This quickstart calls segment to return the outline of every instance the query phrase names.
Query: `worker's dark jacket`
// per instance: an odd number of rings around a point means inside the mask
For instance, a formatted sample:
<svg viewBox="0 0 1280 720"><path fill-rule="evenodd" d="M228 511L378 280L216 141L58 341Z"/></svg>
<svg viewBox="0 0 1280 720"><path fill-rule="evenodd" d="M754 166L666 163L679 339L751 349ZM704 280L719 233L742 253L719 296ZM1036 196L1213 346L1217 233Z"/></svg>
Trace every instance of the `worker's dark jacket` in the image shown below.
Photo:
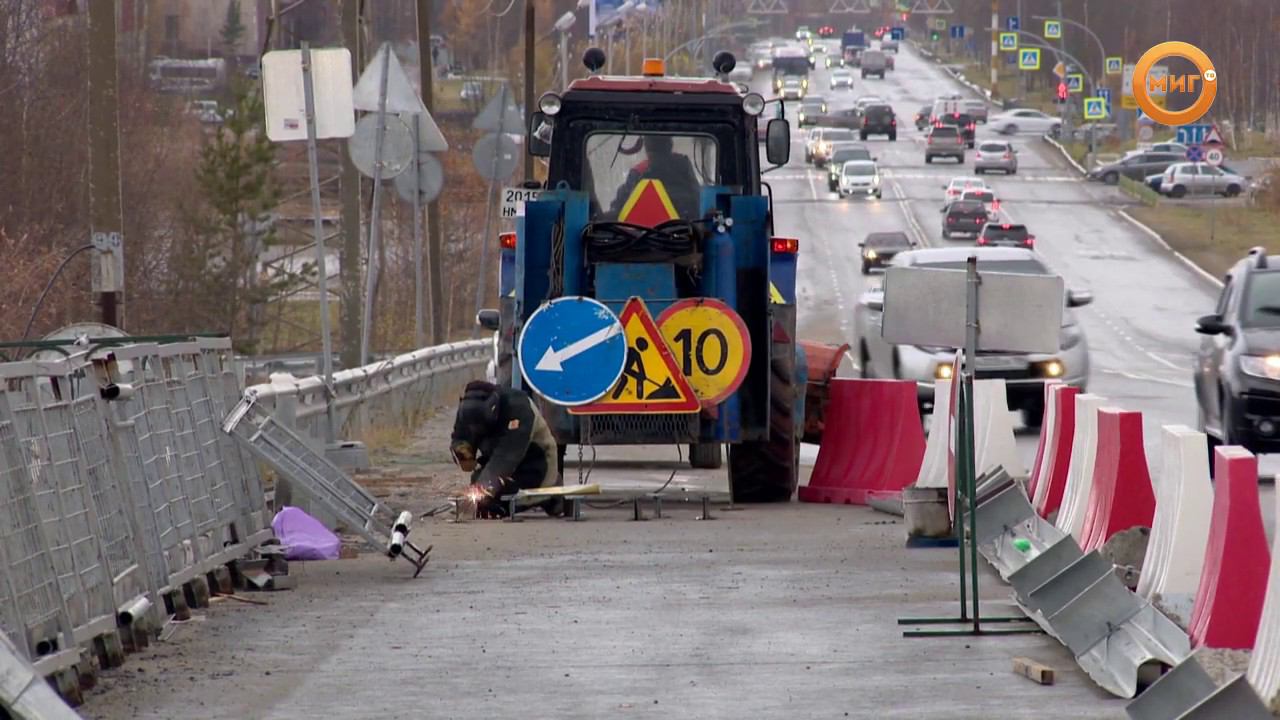
<svg viewBox="0 0 1280 720"><path fill-rule="evenodd" d="M477 381L468 385L457 411L451 443L454 450L462 443L472 446L477 456L477 465L472 475L472 483L505 493L520 489L528 489L559 485L559 475L556 442L549 428L529 396L519 390Z"/></svg>
<svg viewBox="0 0 1280 720"><path fill-rule="evenodd" d="M698 219L701 185L698 181L689 158L681 154L673 154L668 156L647 160L638 165L629 172L626 182L620 187L612 205L612 211L615 216L620 213L634 190L641 180L648 179L661 181L679 217L685 220Z"/></svg>

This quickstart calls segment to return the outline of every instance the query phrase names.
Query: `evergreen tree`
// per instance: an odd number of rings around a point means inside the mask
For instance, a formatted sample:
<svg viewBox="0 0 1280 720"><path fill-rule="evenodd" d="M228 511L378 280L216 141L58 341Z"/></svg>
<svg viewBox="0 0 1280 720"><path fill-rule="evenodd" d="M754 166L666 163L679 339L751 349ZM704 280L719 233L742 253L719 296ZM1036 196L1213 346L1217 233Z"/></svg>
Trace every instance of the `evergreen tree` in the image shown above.
<svg viewBox="0 0 1280 720"><path fill-rule="evenodd" d="M247 30L241 19L241 7L240 0L230 0L227 7L226 16L221 31L221 38L224 50L224 56L232 57L238 54L239 45Z"/></svg>

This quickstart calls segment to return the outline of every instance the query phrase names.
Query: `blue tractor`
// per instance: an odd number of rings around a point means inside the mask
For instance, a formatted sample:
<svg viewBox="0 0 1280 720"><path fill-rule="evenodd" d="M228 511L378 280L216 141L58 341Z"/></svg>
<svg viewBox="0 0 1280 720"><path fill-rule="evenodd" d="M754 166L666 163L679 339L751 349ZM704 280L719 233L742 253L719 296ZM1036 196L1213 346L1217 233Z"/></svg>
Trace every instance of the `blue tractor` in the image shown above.
<svg viewBox="0 0 1280 720"><path fill-rule="evenodd" d="M805 435L805 391L808 367L796 334L795 284L798 240L774 236L771 199L761 173L789 162L790 128L780 109L772 119L762 118L767 102L757 94L743 95L726 79L736 60L724 51L714 58L715 79L667 78L660 60L646 60L642 77L603 76L604 52L594 47L583 55L590 77L572 82L561 94L544 94L531 118L526 146L531 154L546 159L548 175L516 221L516 232L501 238L500 308L481 312L478 322L496 332L496 380L529 391L538 401L563 453L566 445L687 444L693 467L719 467L726 444L733 499L738 502L787 502L796 488L799 442ZM618 411L581 414L546 400L523 379L517 355L522 329L533 313L553 299L576 296L593 298L617 313L638 297L654 319L674 307L705 304L733 309L751 351L746 362L712 328L701 332L686 330L669 339L669 352L683 371L727 392L703 396L699 410L675 413Z"/></svg>

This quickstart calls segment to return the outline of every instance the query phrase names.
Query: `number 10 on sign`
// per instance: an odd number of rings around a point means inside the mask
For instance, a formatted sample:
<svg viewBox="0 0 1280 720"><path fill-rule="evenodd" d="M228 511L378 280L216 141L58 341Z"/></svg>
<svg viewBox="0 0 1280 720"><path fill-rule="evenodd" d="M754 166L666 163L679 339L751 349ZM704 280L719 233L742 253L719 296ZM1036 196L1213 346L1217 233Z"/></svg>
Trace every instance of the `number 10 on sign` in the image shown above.
<svg viewBox="0 0 1280 720"><path fill-rule="evenodd" d="M741 385L750 364L751 346L745 323L735 311L723 302L712 298L689 298L671 305L658 319L659 330L672 350L679 368L704 406L714 405L723 401Z"/></svg>

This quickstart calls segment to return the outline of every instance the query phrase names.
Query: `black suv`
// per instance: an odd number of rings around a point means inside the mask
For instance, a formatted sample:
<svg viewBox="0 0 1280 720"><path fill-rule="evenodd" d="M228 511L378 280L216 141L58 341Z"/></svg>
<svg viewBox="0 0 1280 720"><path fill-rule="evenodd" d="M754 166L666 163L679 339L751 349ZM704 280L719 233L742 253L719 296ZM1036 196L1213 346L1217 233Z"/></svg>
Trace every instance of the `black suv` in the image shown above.
<svg viewBox="0 0 1280 720"><path fill-rule="evenodd" d="M891 106L884 104L876 104L867 106L861 110L859 127L860 139L864 141L872 134L887 135L890 141L896 141L897 131L896 117Z"/></svg>
<svg viewBox="0 0 1280 720"><path fill-rule="evenodd" d="M894 231L890 232L875 232L868 234L865 240L859 244L862 250L862 275L869 275L872 269L886 267L889 263L899 252L904 252L912 249L916 246L904 232Z"/></svg>
<svg viewBox="0 0 1280 720"><path fill-rule="evenodd" d="M959 130L965 143L968 148L974 148L976 143L976 121L971 115L964 113L950 113L941 115L936 119L937 124L944 126L954 126Z"/></svg>
<svg viewBox="0 0 1280 720"><path fill-rule="evenodd" d="M1200 318L1195 330L1203 336L1197 358L1194 378L1200 429L1210 437L1211 449L1214 444L1241 445L1255 453L1280 452L1280 256L1267 256L1265 248L1255 248L1229 271L1214 313Z"/></svg>
<svg viewBox="0 0 1280 720"><path fill-rule="evenodd" d="M949 239L956 233L978 235L988 220L988 212L984 203L980 200L956 200L942 208L943 218L941 235L945 239Z"/></svg>

